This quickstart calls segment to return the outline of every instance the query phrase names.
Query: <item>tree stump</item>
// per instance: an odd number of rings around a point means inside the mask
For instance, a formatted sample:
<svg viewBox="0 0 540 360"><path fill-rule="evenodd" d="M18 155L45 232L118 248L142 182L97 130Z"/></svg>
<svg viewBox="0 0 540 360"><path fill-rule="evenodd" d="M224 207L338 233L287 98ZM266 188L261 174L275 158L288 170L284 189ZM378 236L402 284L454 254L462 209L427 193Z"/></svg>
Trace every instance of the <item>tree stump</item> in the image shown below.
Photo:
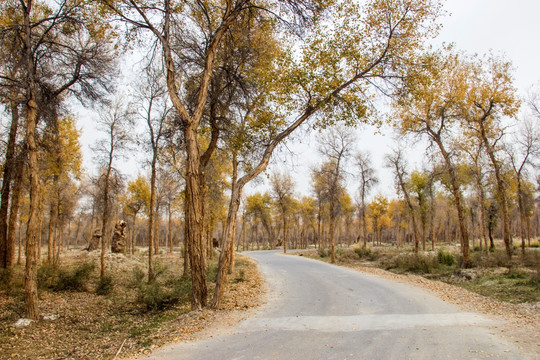
<svg viewBox="0 0 540 360"><path fill-rule="evenodd" d="M98 249L102 235L101 236L101 231L98 229L96 229L93 234L88 246L86 250L89 251L93 251Z"/></svg>
<svg viewBox="0 0 540 360"><path fill-rule="evenodd" d="M115 229L111 243L111 251L114 253L124 253L126 245L124 232L127 225L126 221L120 220L115 225Z"/></svg>

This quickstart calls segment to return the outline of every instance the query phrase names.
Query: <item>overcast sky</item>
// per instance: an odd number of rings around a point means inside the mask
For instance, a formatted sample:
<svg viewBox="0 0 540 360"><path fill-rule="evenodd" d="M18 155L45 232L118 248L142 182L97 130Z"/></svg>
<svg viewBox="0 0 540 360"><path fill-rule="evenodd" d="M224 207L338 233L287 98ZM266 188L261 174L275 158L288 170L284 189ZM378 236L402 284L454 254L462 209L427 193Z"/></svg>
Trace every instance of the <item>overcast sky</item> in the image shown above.
<svg viewBox="0 0 540 360"><path fill-rule="evenodd" d="M540 0L447 0L444 7L448 13L441 21L443 25L439 37L434 41L436 45L453 42L459 50L482 55L492 51L496 54L504 54L515 66L515 83L520 95L524 96L532 85L540 81L540 32L538 28L540 12ZM271 173L275 168L287 168L293 173L299 195L311 195L309 178L310 170L322 161L316 157L316 143L313 139L308 142L306 136L302 135L303 145L288 144L289 149L294 149L296 155L292 156L286 151L282 150L274 160L267 173ZM357 131L357 150L369 149L380 179L380 185L371 194L381 193L389 198L395 196L392 174L383 167L385 154L389 152L393 144L391 131L385 127L381 131L383 135L374 135L375 129L364 126ZM90 146L95 140L95 135L89 118L84 121L82 141L87 168L92 168ZM410 151L410 166L421 168L424 149L421 145ZM143 168L132 159L127 166L122 167L122 171L132 176L136 175L138 170ZM354 193L357 187L351 162L349 169L348 189ZM264 190L264 179L259 185L246 190L250 192Z"/></svg>

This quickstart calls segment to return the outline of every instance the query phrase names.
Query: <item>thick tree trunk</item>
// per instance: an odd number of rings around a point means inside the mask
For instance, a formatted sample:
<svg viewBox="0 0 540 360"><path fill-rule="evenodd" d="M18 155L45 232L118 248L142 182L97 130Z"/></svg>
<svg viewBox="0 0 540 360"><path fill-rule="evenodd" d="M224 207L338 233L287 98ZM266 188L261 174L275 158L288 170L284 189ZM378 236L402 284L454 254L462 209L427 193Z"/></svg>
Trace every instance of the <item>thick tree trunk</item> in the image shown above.
<svg viewBox="0 0 540 360"><path fill-rule="evenodd" d="M26 255L25 278L25 304L26 316L31 319L37 320L39 317L37 287L37 258L36 244L39 220L39 177L38 148L36 141L37 113L37 108L35 84L31 84L30 87L29 99L27 103L26 116L26 141L28 157L28 169L30 180L30 207L26 233ZM27 55L31 58L31 54Z"/></svg>
<svg viewBox="0 0 540 360"><path fill-rule="evenodd" d="M193 310L199 310L207 305L206 263L205 252L205 245L203 237L202 199L199 184L199 169L200 161L199 150L197 140L196 128L191 124L186 127L184 132L186 143L186 196L185 200L186 216L186 241L188 245L188 252L190 261L192 278L192 297L191 306Z"/></svg>

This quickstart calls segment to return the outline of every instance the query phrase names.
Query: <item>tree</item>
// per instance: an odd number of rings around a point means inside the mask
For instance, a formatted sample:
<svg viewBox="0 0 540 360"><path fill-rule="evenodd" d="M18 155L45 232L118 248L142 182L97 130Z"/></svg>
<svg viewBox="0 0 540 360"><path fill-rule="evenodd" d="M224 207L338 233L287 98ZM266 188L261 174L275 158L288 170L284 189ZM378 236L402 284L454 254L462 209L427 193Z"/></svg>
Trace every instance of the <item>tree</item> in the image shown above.
<svg viewBox="0 0 540 360"><path fill-rule="evenodd" d="M375 234L374 243L375 245L375 240L377 240L378 244L381 245L381 240L382 230L389 224L389 219L386 215L389 208L389 204L388 199L381 195L377 195L374 199L369 205L369 212L372 219L373 230Z"/></svg>
<svg viewBox="0 0 540 360"><path fill-rule="evenodd" d="M398 145L397 149L394 150L393 153L386 155L386 166L392 169L394 173L396 185L398 193L402 193L410 213L411 221L412 219L414 242L414 252L417 253L419 248L418 229L416 215L415 217L416 212L408 189L406 185L407 183L406 165L403 153Z"/></svg>
<svg viewBox="0 0 540 360"><path fill-rule="evenodd" d="M150 187L147 180L139 174L136 179L127 183L127 194L125 210L127 214L132 214L133 217L132 222L131 243L130 247L133 255L134 252L136 233L136 219L137 215L141 210L145 211L149 208L150 198Z"/></svg>
<svg viewBox="0 0 540 360"><path fill-rule="evenodd" d="M407 185L412 193L414 193L416 197L417 208L422 229L421 238L422 246L422 250L426 252L426 231L428 211L427 197L428 185L429 178L427 174L422 172L417 171L413 171L411 174Z"/></svg>
<svg viewBox="0 0 540 360"><path fill-rule="evenodd" d="M361 210L361 230L363 241L363 246L366 247L367 245L367 228L366 221L367 217L365 200L371 188L378 183L378 179L375 174L375 171L372 165L371 160L371 156L369 152L359 152L356 156L356 164L359 171L360 179L360 183L359 187L360 193L361 207L360 212Z"/></svg>
<svg viewBox="0 0 540 360"><path fill-rule="evenodd" d="M428 24L437 16L439 9L438 2L402 0L391 4L383 0L375 0L366 6L362 17L359 5L341 4L333 8L336 18L348 20L336 23L335 29L323 28L307 40L301 56L285 56L275 69L286 77L261 74L281 89L276 95L289 100L293 98L298 100L288 102L295 110L283 109L282 113L300 115L273 133L257 165L239 179L231 196L229 224L234 223L244 185L265 169L274 150L281 142L310 117L323 109L330 113L337 109L340 102L344 112L360 119L366 114L369 102L365 95L372 86L374 78L390 80L400 78L396 75L405 65L404 60L418 48L419 40L432 33L434 27ZM202 202L198 183L201 163L200 144L197 137L206 104L217 52L230 28L246 16L256 14L264 18L279 11L281 18L309 20L330 6L326 1L268 1L254 6L250 0L227 1L224 7L213 2L188 4L178 8L166 0L147 6L143 2L129 1L107 3L118 16L136 28L149 30L160 44L167 73L167 81L171 100L181 120L186 148L187 169L186 176L187 232L192 254L193 308L200 308L206 305L205 259L202 255ZM203 49L197 72L195 86L197 95L190 112L181 94L186 84L180 81L176 57L185 58L187 49ZM213 306L219 305L229 254L224 254L220 259L217 288ZM184 27L173 27L173 24L192 23L192 32L176 32ZM225 235L226 250L232 240L233 228L231 224ZM172 46L171 39L183 39L177 43L192 46L186 49ZM297 71L306 67L297 64L307 64L308 72ZM355 102L360 106L351 106ZM332 50L332 54L324 50Z"/></svg>
<svg viewBox="0 0 540 360"><path fill-rule="evenodd" d="M507 146L507 152L517 180L517 188L518 208L520 216L520 229L522 253L525 254L525 238L527 237L526 224L528 220L526 202L526 183L527 169L540 154L540 129L528 118L521 122L521 127L519 132L512 142L515 146ZM529 244L530 246L530 237Z"/></svg>
<svg viewBox="0 0 540 360"><path fill-rule="evenodd" d="M274 173L271 178L271 184L274 195L274 199L281 217L283 232L283 252L286 253L288 239L287 232L288 218L291 214L294 204L293 191L294 193L294 184L290 175L279 173Z"/></svg>
<svg viewBox="0 0 540 360"><path fill-rule="evenodd" d="M339 201L343 195L344 189L343 184L344 178L343 167L351 150L352 144L352 136L350 131L344 127L332 128L323 136L319 139L320 145L320 151L327 159L326 167L320 169L325 172L323 176L327 177L325 190L327 199L329 206L330 234L331 262L335 264L335 232L336 222L341 209Z"/></svg>
<svg viewBox="0 0 540 360"><path fill-rule="evenodd" d="M38 159L37 126L40 118L45 118L56 110L62 95L69 93L78 97L96 99L101 95L100 89L106 88L109 81L107 74L111 67L111 41L105 30L108 26L94 10L95 4L82 1L72 1L46 2L27 0L5 2L2 13L11 15L1 23L0 32L3 39L8 38L12 39L14 58L20 61L20 71L2 76L3 80L12 85L23 84L20 89L21 97L18 101L25 113L25 141L28 160L28 173L30 180L30 207L26 238L25 299L27 317L37 319L38 315L36 246L39 226L40 192ZM92 20L87 16L92 12Z"/></svg>
<svg viewBox="0 0 540 360"><path fill-rule="evenodd" d="M148 209L148 282L150 283L154 277L153 268L154 240L154 227L156 226L155 215L157 211L156 194L157 166L161 149L161 142L165 132L165 126L171 111L171 107L168 101L166 86L164 83L163 73L154 64L150 63L144 70L144 75L141 82L137 86L138 91L137 98L139 104L138 115L146 123L147 129L147 138L145 143L150 146L151 153L150 164L150 195Z"/></svg>
<svg viewBox="0 0 540 360"><path fill-rule="evenodd" d="M485 62L472 60L470 71L467 75L471 80L466 91L466 101L462 107L462 115L466 126L472 135L483 143L495 175L497 192L500 208L503 218L503 238L508 258L511 258L513 251L508 203L507 186L503 172L503 164L498 155L500 149L500 141L504 134L505 128L502 121L504 117L512 117L517 113L520 104L512 83L511 64L503 60L491 57Z"/></svg>
<svg viewBox="0 0 540 360"><path fill-rule="evenodd" d="M114 166L114 160L118 158L126 148L131 140L131 130L133 123L133 117L122 98L118 97L113 100L110 107L101 109L97 123L100 129L105 135L97 144L94 150L100 165L100 179L103 184L101 198L103 203L102 214L101 239L100 275L103 279L105 275L105 259L106 247L109 231L111 184L113 178L118 176L118 172Z"/></svg>
<svg viewBox="0 0 540 360"><path fill-rule="evenodd" d="M61 221L63 217L69 217L70 213L74 210L75 190L73 187L73 181L81 178L82 155L79 140L80 135L76 127L75 120L72 116L66 116L53 122L46 128L42 145L45 151L43 158L44 166L44 171L42 171L42 176L50 180L48 188L50 213L49 220L48 253L47 261L54 262L58 261L53 244L61 245L53 234L62 233L65 222Z"/></svg>

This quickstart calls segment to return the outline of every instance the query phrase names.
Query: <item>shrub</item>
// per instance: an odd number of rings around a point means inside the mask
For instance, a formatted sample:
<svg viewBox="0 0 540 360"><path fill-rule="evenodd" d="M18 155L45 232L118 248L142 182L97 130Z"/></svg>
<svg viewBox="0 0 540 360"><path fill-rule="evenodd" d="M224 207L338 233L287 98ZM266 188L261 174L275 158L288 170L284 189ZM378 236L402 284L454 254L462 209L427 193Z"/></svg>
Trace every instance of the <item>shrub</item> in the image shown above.
<svg viewBox="0 0 540 360"><path fill-rule="evenodd" d="M96 294L101 295L107 295L111 293L114 287L113 284L113 280L112 276L108 275L103 276L105 277L100 277L96 289Z"/></svg>
<svg viewBox="0 0 540 360"><path fill-rule="evenodd" d="M59 269L57 278L52 287L53 291L87 291L87 284L90 278L91 274L94 269L94 263L84 263L76 267L73 271Z"/></svg>
<svg viewBox="0 0 540 360"><path fill-rule="evenodd" d="M540 289L540 271L539 269L536 273L531 276L528 282L529 285L537 288Z"/></svg>
<svg viewBox="0 0 540 360"><path fill-rule="evenodd" d="M403 255L400 255L393 258L385 265L386 269L400 269L407 272L430 273L438 267L438 263L437 259L433 256L429 256L417 254L407 254Z"/></svg>
<svg viewBox="0 0 540 360"><path fill-rule="evenodd" d="M39 289L49 289L53 288L58 279L58 267L52 264L46 263L38 268L37 275L37 281Z"/></svg>
<svg viewBox="0 0 540 360"><path fill-rule="evenodd" d="M147 310L161 310L172 302L171 294L164 291L163 286L157 281L155 280L149 283L142 282L138 290L138 294L137 298L140 303L144 304Z"/></svg>
<svg viewBox="0 0 540 360"><path fill-rule="evenodd" d="M189 301L191 292L191 280L188 278L175 278L171 277L161 282L160 279L163 275L163 271L157 271L153 279L150 283L146 282L146 274L141 268L135 268L133 273L134 279L134 283L137 288L137 301L144 306L147 311L157 311L165 309L182 301Z"/></svg>
<svg viewBox="0 0 540 360"><path fill-rule="evenodd" d="M318 250L318 254L321 258L328 257L329 255L329 251L327 249L323 248L319 248Z"/></svg>
<svg viewBox="0 0 540 360"><path fill-rule="evenodd" d="M439 263L448 266L453 266L456 262L454 255L442 249L440 249L437 255L437 259Z"/></svg>
<svg viewBox="0 0 540 360"><path fill-rule="evenodd" d="M218 270L218 266L217 262L213 261L214 262L209 262L207 268L207 280L210 282L216 282Z"/></svg>
<svg viewBox="0 0 540 360"><path fill-rule="evenodd" d="M506 254L505 250L495 250L489 255L480 252L471 254L470 263L471 267L483 267L487 268L494 267L510 267L511 263Z"/></svg>
<svg viewBox="0 0 540 360"><path fill-rule="evenodd" d="M245 275L245 270L241 268L237 276L235 277L234 282L237 283L242 282L246 280Z"/></svg>
<svg viewBox="0 0 540 360"><path fill-rule="evenodd" d="M355 246L354 251L358 256L361 259L366 258L370 258L372 255L372 250L371 248L363 247L356 247Z"/></svg>
<svg viewBox="0 0 540 360"><path fill-rule="evenodd" d="M14 288L23 288L23 277L14 276L12 269L0 269L0 290L5 290L9 295Z"/></svg>
<svg viewBox="0 0 540 360"><path fill-rule="evenodd" d="M524 279L527 277L526 273L520 270L514 268L510 268L506 274L505 276L509 279Z"/></svg>

